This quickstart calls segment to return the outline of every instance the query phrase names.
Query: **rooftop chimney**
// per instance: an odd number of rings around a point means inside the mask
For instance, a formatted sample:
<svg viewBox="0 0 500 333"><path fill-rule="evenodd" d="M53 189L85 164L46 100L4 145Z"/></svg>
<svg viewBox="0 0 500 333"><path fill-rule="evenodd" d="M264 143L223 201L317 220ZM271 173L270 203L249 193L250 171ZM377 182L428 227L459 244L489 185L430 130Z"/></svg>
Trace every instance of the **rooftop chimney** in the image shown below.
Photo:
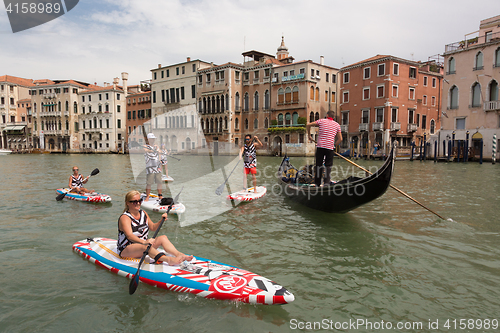
<svg viewBox="0 0 500 333"><path fill-rule="evenodd" d="M189 57L187 57L187 62L190 62L191 60L191 58Z"/></svg>
<svg viewBox="0 0 500 333"><path fill-rule="evenodd" d="M123 87L124 95L127 96L127 89L128 73L126 72L122 72L121 75L122 75Z"/></svg>
<svg viewBox="0 0 500 333"><path fill-rule="evenodd" d="M158 64L158 68L161 68L161 64Z"/></svg>
<svg viewBox="0 0 500 333"><path fill-rule="evenodd" d="M320 65L324 65L324 56L320 56Z"/></svg>

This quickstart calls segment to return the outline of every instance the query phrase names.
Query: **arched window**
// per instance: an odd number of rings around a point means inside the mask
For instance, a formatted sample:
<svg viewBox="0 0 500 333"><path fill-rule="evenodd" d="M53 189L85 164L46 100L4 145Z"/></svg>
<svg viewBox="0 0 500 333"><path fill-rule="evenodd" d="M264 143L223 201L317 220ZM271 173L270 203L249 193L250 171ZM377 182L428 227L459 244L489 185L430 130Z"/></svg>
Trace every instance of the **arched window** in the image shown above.
<svg viewBox="0 0 500 333"><path fill-rule="evenodd" d="M291 88L289 87L288 86L285 90L285 102L287 103L291 103L292 99Z"/></svg>
<svg viewBox="0 0 500 333"><path fill-rule="evenodd" d="M69 101L66 101L65 104L65 111L69 112Z"/></svg>
<svg viewBox="0 0 500 333"><path fill-rule="evenodd" d="M319 89L317 86L316 90L315 101L319 101Z"/></svg>
<svg viewBox="0 0 500 333"><path fill-rule="evenodd" d="M222 117L219 117L219 132L222 132L223 130L223 121Z"/></svg>
<svg viewBox="0 0 500 333"><path fill-rule="evenodd" d="M267 110L270 108L270 97L269 90L267 90L265 91L264 102L264 109Z"/></svg>
<svg viewBox="0 0 500 333"><path fill-rule="evenodd" d="M228 127L228 120L227 115L224 120L224 129L226 129L227 131Z"/></svg>
<svg viewBox="0 0 500 333"><path fill-rule="evenodd" d="M498 99L498 84L494 79L489 85L489 101L497 101Z"/></svg>
<svg viewBox="0 0 500 333"><path fill-rule="evenodd" d="M496 49L495 53L494 66L496 67L500 67L500 47Z"/></svg>
<svg viewBox="0 0 500 333"><path fill-rule="evenodd" d="M283 126L283 115L281 112L278 116L278 126Z"/></svg>
<svg viewBox="0 0 500 333"><path fill-rule="evenodd" d="M205 96L203 99L203 108L202 106L203 113L204 115L207 111L207 102Z"/></svg>
<svg viewBox="0 0 500 333"><path fill-rule="evenodd" d="M240 96L238 92L236 92L235 97L235 109L236 111L240 110Z"/></svg>
<svg viewBox="0 0 500 333"><path fill-rule="evenodd" d="M225 110L229 110L229 96L230 95L226 94L225 99Z"/></svg>
<svg viewBox="0 0 500 333"><path fill-rule="evenodd" d="M201 97L199 100L198 112L201 113L202 113L203 109L202 106L203 106Z"/></svg>
<svg viewBox="0 0 500 333"><path fill-rule="evenodd" d="M319 120L319 114L317 111L315 114L315 121L318 120Z"/></svg>
<svg viewBox="0 0 500 333"><path fill-rule="evenodd" d="M259 95L257 91L256 91L254 95L254 110L258 110L259 108Z"/></svg>
<svg viewBox="0 0 500 333"><path fill-rule="evenodd" d="M472 107L479 107L481 104L481 87L479 83L477 82L473 84L472 89Z"/></svg>
<svg viewBox="0 0 500 333"><path fill-rule="evenodd" d="M480 70L483 69L483 54L482 52L478 52L475 57L475 65L474 69L476 70Z"/></svg>
<svg viewBox="0 0 500 333"><path fill-rule="evenodd" d="M219 126L218 120L219 119L215 118L215 124L214 122L215 128L215 132L219 132L218 124Z"/></svg>
<svg viewBox="0 0 500 333"><path fill-rule="evenodd" d="M69 130L69 122L70 121L66 120L65 125L65 130Z"/></svg>
<svg viewBox="0 0 500 333"><path fill-rule="evenodd" d="M215 98L213 99L216 100L216 105L215 110L216 108L216 113L219 113L221 109L221 104L220 97L218 96Z"/></svg>
<svg viewBox="0 0 500 333"><path fill-rule="evenodd" d="M283 104L284 102L284 90L283 88L279 88L278 93L278 104Z"/></svg>
<svg viewBox="0 0 500 333"><path fill-rule="evenodd" d="M314 100L314 93L315 91L313 86L311 86L310 89L310 99L313 100Z"/></svg>
<svg viewBox="0 0 500 333"><path fill-rule="evenodd" d="M245 119L244 126L245 126L245 130L248 130L249 128L249 124L248 119Z"/></svg>
<svg viewBox="0 0 500 333"><path fill-rule="evenodd" d="M435 122L433 118L430 122L430 133L432 136L435 132Z"/></svg>
<svg viewBox="0 0 500 333"><path fill-rule="evenodd" d="M256 119L258 118L254 119L254 129L258 129L258 119Z"/></svg>
<svg viewBox="0 0 500 333"><path fill-rule="evenodd" d="M285 126L290 126L291 124L291 115L290 113L286 113L285 116Z"/></svg>
<svg viewBox="0 0 500 333"><path fill-rule="evenodd" d="M34 113L38 112L37 111L37 105L35 102L33 106L34 108Z"/></svg>
<svg viewBox="0 0 500 333"><path fill-rule="evenodd" d="M244 111L249 111L249 94L247 93L245 93L244 100Z"/></svg>
<svg viewBox="0 0 500 333"><path fill-rule="evenodd" d="M224 112L225 110L225 98L223 94L220 99L221 105L221 109L220 107L221 112Z"/></svg>
<svg viewBox="0 0 500 333"><path fill-rule="evenodd" d="M314 122L315 121L314 117L314 113L312 112L310 112L309 118L309 122Z"/></svg>
<svg viewBox="0 0 500 333"><path fill-rule="evenodd" d="M299 100L299 90L298 86L294 86L292 90L292 101L293 103L297 103Z"/></svg>
<svg viewBox="0 0 500 333"><path fill-rule="evenodd" d="M458 109L458 93L459 91L457 86L453 86L450 90L449 95L450 105L450 109Z"/></svg>
<svg viewBox="0 0 500 333"><path fill-rule="evenodd" d="M210 128L209 132L213 133L214 131L214 121L212 117L210 120Z"/></svg>
<svg viewBox="0 0 500 333"><path fill-rule="evenodd" d="M62 106L61 101L58 101L58 111L61 112L62 110Z"/></svg>
<svg viewBox="0 0 500 333"><path fill-rule="evenodd" d="M298 125L298 113L296 112L294 112L292 116L292 124L294 125Z"/></svg>
<svg viewBox="0 0 500 333"><path fill-rule="evenodd" d="M448 61L448 74L454 74L456 73L455 60L452 56Z"/></svg>
<svg viewBox="0 0 500 333"><path fill-rule="evenodd" d="M235 129L239 129L239 119L237 118L235 118Z"/></svg>
<svg viewBox="0 0 500 333"><path fill-rule="evenodd" d="M269 126L269 121L267 117L266 116L264 123L264 127L267 129Z"/></svg>

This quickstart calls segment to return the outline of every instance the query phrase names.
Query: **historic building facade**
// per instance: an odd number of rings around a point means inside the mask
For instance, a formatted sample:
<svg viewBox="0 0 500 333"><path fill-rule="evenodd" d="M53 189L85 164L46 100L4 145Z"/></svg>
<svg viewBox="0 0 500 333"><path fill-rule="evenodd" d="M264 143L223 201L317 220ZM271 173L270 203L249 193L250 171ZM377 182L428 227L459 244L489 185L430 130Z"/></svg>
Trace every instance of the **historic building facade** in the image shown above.
<svg viewBox="0 0 500 333"><path fill-rule="evenodd" d="M391 142L397 141L400 147L408 150L412 143L418 145L432 135L436 134L440 127L440 113L442 81L442 66L439 61L417 62L386 55L378 55L363 61L344 67L340 71L340 113L339 117L344 139L341 147L345 149L350 148L364 155L370 155L375 142L383 149L387 150Z"/></svg>
<svg viewBox="0 0 500 333"><path fill-rule="evenodd" d="M492 158L493 136L500 140L500 107L499 94L500 72L500 15L488 19L482 20L478 31L466 35L465 39L451 44L446 45L444 54L445 74L445 81L443 89L443 104L442 133L440 143L445 149L440 150L448 154L448 147L452 147L451 154L457 155L459 149L463 152L466 147L470 149L470 155L479 156L482 142L484 156Z"/></svg>
<svg viewBox="0 0 500 333"><path fill-rule="evenodd" d="M22 150L30 148L31 140L30 130L31 120L29 100L30 100L30 88L34 85L33 80L6 75L2 75L0 79L0 148L6 148L14 150Z"/></svg>
<svg viewBox="0 0 500 333"><path fill-rule="evenodd" d="M337 69L324 65L322 57L319 64L312 61L294 62L294 58L290 56L283 40L275 56L257 51L243 52L244 60L243 64L228 63L198 71L198 110L206 140L219 150L230 150L240 146L245 135L257 135L264 145L263 151L270 154L282 154L285 150L289 155L298 154L314 154L314 144L306 142L305 122L325 117L328 110L337 112Z"/></svg>

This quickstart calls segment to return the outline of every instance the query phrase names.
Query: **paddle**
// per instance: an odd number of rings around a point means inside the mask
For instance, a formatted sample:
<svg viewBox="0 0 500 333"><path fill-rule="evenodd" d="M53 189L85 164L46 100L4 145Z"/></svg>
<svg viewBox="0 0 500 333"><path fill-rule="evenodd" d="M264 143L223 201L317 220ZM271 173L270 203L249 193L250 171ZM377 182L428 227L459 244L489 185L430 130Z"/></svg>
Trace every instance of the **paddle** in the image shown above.
<svg viewBox="0 0 500 333"><path fill-rule="evenodd" d="M226 179L215 191L216 195L221 195L223 191L225 185L234 171L238 165L240 161L239 159L237 163L229 175Z"/></svg>
<svg viewBox="0 0 500 333"><path fill-rule="evenodd" d="M442 219L445 220L442 216L433 211L422 204L407 194L394 186L391 183L390 186L392 188L409 199L416 203L425 209ZM359 168L369 174L373 174L372 173L364 168L353 162L341 155L334 151L334 154L338 156Z"/></svg>
<svg viewBox="0 0 500 333"><path fill-rule="evenodd" d="M142 264L152 245L153 244L149 244L146 249L143 253L143 255L139 263L137 271L135 275L133 276L129 286L129 294L132 295L136 290L138 286L140 274L140 268ZM180 191L169 206L166 213L168 214L172 207L177 201L183 189L183 186ZM156 238L157 235L162 226L163 222L164 222L165 218L162 218L158 227L155 232L152 238Z"/></svg>
<svg viewBox="0 0 500 333"><path fill-rule="evenodd" d="M64 192L58 195L56 198L57 201L61 201L66 195L69 191L65 191L67 192ZM88 177L96 175L100 172L98 168L95 168L91 173Z"/></svg>

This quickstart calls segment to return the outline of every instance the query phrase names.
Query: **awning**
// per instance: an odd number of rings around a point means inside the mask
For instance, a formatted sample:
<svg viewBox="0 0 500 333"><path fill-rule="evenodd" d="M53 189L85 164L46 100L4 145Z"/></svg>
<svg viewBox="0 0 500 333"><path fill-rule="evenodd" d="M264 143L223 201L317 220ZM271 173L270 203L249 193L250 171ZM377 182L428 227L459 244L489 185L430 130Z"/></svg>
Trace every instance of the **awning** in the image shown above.
<svg viewBox="0 0 500 333"><path fill-rule="evenodd" d="M26 125L16 125L14 126L8 126L3 129L3 131L19 131L24 129Z"/></svg>

